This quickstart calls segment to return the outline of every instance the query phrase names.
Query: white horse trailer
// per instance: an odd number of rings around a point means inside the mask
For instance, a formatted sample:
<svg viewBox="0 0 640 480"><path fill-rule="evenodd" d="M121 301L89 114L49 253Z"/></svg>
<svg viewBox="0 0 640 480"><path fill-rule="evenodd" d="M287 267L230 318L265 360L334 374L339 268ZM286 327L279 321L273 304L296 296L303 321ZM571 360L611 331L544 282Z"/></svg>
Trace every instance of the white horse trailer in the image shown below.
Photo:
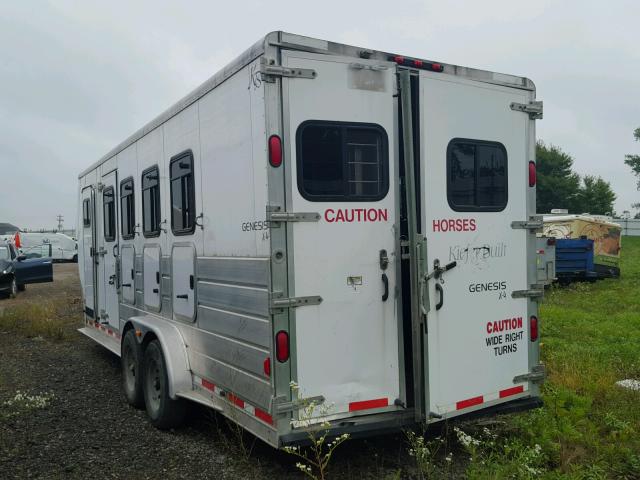
<svg viewBox="0 0 640 480"><path fill-rule="evenodd" d="M544 370L539 362L537 301L543 290L537 278L535 232L543 225L535 213L535 119L542 116L542 103L535 101L535 85L527 79L339 44L281 32L271 33L181 101L123 142L79 175L80 270L86 325L81 331L122 357L124 391L130 404L146 406L151 421L161 429L179 424L187 399L209 405L275 447L305 440L301 408L309 399L326 404L332 433L371 434L421 422L431 423L465 414L516 410L538 406ZM291 381L298 385L300 397L292 393Z"/></svg>

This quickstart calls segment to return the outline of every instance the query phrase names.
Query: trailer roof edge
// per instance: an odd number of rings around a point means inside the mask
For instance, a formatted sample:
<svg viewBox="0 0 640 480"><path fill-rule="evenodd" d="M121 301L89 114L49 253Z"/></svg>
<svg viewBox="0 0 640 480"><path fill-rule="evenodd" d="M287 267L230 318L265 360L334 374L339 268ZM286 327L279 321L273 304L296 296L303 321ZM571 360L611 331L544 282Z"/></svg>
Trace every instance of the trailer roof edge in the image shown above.
<svg viewBox="0 0 640 480"><path fill-rule="evenodd" d="M186 96L181 99L109 151L98 160L79 173L78 178L82 178L111 158L118 154L186 108L197 101L254 60L264 54L267 46L274 45L299 50L335 55L342 55L356 57L376 58L385 61L399 55L392 53L374 50L278 31L272 31L264 36L252 46ZM444 66L443 72L483 82L531 91L535 92L535 85L529 78L522 77L455 65L442 62L437 62Z"/></svg>

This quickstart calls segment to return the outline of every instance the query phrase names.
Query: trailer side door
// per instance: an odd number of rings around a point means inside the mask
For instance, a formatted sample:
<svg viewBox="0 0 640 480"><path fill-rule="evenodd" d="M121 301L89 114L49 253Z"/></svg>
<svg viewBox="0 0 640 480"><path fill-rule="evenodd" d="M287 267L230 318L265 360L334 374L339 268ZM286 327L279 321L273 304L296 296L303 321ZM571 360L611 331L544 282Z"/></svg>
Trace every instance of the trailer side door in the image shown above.
<svg viewBox="0 0 640 480"><path fill-rule="evenodd" d="M119 330L118 282L116 276L118 253L118 224L117 208L119 196L118 191L117 172L115 171L102 176L102 190L98 193L101 217L98 227L97 244L97 283L99 292L98 299L99 312L101 323L108 324L114 329Z"/></svg>
<svg viewBox="0 0 640 480"><path fill-rule="evenodd" d="M83 283L84 311L92 319L96 319L96 305L97 297L95 277L95 226L94 191L92 187L86 187L81 191L82 226L81 224L82 260L81 267L83 271Z"/></svg>

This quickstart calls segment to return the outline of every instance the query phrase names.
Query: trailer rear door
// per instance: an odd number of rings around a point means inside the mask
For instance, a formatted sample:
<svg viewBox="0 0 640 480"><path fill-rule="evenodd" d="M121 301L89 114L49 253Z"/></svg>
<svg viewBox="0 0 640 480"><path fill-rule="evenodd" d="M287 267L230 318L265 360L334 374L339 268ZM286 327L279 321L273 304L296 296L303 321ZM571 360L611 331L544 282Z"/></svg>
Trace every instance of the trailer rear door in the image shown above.
<svg viewBox="0 0 640 480"><path fill-rule="evenodd" d="M455 262L456 266L429 282L430 309L427 316L427 403L431 412L445 416L451 416L526 395L527 383L514 383L514 377L529 372L529 351L527 299L511 297L513 291L527 289L528 262L527 247L529 231L513 228L510 223L527 219L528 172L530 132L528 114L511 110L510 103L528 103L533 95L529 91L477 82L441 73L420 72L420 144L423 224L422 230L427 240L427 262L429 270Z"/></svg>
<svg viewBox="0 0 640 480"><path fill-rule="evenodd" d="M394 104L394 69L392 64L297 52L283 52L283 65L289 68L314 70L313 78L288 78L283 80L285 123L285 144L291 147L285 159L291 180L287 211L319 213L319 221L296 221L289 224L293 242L288 251L294 267L290 279L290 292L297 297L322 296L321 304L301 306L295 309L294 364L293 378L298 382L303 396L324 395L333 415L348 412L356 414L395 408L394 401L399 395L398 340L395 267L395 199Z"/></svg>

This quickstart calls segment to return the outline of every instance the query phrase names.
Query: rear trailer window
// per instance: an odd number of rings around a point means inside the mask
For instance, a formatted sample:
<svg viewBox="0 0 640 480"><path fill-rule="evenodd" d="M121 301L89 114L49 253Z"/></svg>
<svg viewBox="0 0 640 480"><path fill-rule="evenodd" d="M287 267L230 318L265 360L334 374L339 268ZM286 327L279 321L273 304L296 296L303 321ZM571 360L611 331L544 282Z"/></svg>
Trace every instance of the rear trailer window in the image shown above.
<svg viewBox="0 0 640 480"><path fill-rule="evenodd" d="M194 180L193 157L192 152L188 151L173 158L170 163L170 186L171 208L171 218L172 232L176 235L183 235L193 233L195 226L195 199Z"/></svg>
<svg viewBox="0 0 640 480"><path fill-rule="evenodd" d="M133 239L135 236L135 214L134 191L134 182L132 177L129 177L121 182L120 191L121 227L123 239Z"/></svg>
<svg viewBox="0 0 640 480"><path fill-rule="evenodd" d="M316 121L308 121L299 126L296 137L297 153L298 189L303 197L311 201L376 201L385 197L389 189L388 156L388 142L386 133L381 126L370 124Z"/></svg>
<svg viewBox="0 0 640 480"><path fill-rule="evenodd" d="M114 191L113 187L106 187L103 192L103 205L104 237L105 241L115 241L115 204Z"/></svg>
<svg viewBox="0 0 640 480"><path fill-rule="evenodd" d="M452 139L447 148L447 192L448 202L451 208L456 211L500 211L505 208L508 200L507 191L507 155L505 147L501 143L480 140L458 139Z"/></svg>

